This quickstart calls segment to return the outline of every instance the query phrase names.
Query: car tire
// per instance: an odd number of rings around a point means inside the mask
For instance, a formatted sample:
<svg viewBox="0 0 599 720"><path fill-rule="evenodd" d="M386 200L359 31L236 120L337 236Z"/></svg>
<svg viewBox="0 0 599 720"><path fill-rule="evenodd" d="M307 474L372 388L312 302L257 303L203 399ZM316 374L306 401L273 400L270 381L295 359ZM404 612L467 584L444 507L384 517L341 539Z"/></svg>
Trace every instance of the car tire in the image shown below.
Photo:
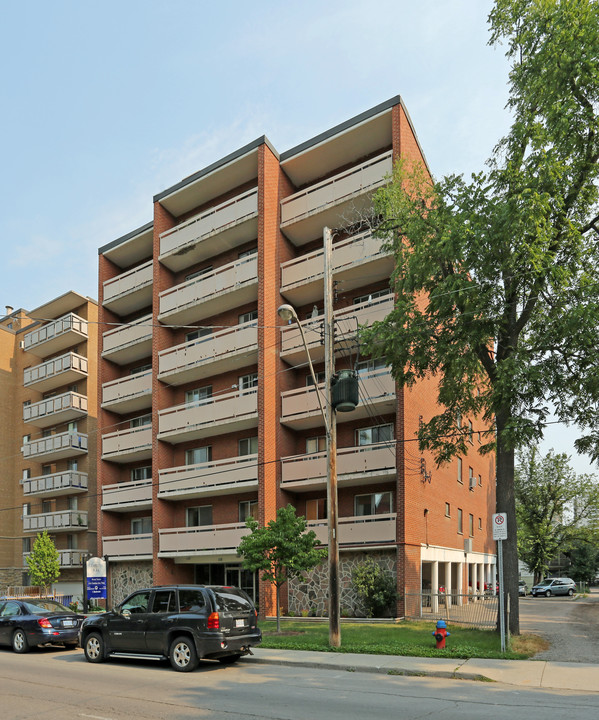
<svg viewBox="0 0 599 720"><path fill-rule="evenodd" d="M28 652L30 648L25 632L19 628L13 633L12 640L12 648L14 652L21 654Z"/></svg>
<svg viewBox="0 0 599 720"><path fill-rule="evenodd" d="M236 662L242 657L241 654L230 654L232 655L223 656L218 658L219 662L226 665L235 663Z"/></svg>
<svg viewBox="0 0 599 720"><path fill-rule="evenodd" d="M552 594L550 590L548 590L545 592L545 596L547 597L551 597Z"/></svg>
<svg viewBox="0 0 599 720"><path fill-rule="evenodd" d="M87 661L93 663L100 663L104 661L105 657L105 651L103 637L98 633L91 633L86 637L83 648L85 656Z"/></svg>
<svg viewBox="0 0 599 720"><path fill-rule="evenodd" d="M169 660L173 669L179 672L191 672L197 667L198 663L197 653L192 640L189 637L181 636L174 639L170 646L169 653Z"/></svg>
<svg viewBox="0 0 599 720"><path fill-rule="evenodd" d="M568 596L572 597L574 593L574 591L571 587L568 591Z"/></svg>

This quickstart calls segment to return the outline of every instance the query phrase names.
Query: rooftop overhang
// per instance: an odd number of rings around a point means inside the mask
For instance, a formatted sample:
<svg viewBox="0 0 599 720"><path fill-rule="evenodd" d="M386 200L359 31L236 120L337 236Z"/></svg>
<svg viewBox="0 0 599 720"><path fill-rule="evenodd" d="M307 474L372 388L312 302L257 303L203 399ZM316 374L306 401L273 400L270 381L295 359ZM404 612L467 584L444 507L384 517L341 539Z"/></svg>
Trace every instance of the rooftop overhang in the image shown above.
<svg viewBox="0 0 599 720"><path fill-rule="evenodd" d="M104 256L121 268L127 268L148 258L152 258L153 246L153 223L151 222L111 242L99 249L99 254Z"/></svg>
<svg viewBox="0 0 599 720"><path fill-rule="evenodd" d="M96 304L96 301L88 297L81 295L73 290L68 292L42 305L28 313L29 317L34 320L52 320L60 317L70 312L74 312L78 308L89 302Z"/></svg>

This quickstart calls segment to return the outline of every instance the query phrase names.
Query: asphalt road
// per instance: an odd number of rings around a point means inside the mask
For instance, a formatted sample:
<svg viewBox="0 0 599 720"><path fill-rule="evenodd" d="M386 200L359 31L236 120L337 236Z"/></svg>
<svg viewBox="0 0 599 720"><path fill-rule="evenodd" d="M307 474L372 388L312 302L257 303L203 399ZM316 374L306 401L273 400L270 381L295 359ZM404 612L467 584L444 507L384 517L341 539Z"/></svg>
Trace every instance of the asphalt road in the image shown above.
<svg viewBox="0 0 599 720"><path fill-rule="evenodd" d="M118 660L92 666L85 661L82 652L43 648L24 655L14 655L10 649L0 649L0 679L1 717L5 720L195 720L203 718L214 720L320 720L388 720L393 717L408 720L432 716L445 720L491 717L503 720L524 717L529 720L563 717L574 720L596 717L599 712L599 693L585 694L516 688L499 684L436 678L404 677L306 668L240 664L228 667L206 662L191 674L176 673L166 665L151 662Z"/></svg>

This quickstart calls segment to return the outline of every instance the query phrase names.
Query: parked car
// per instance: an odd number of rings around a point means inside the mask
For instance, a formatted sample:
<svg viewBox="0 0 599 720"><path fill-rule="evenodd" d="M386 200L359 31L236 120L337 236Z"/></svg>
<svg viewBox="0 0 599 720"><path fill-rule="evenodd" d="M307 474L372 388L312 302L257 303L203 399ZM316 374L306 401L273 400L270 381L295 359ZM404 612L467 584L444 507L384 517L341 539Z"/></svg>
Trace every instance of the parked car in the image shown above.
<svg viewBox="0 0 599 720"><path fill-rule="evenodd" d="M571 578L547 578L540 583L532 587L531 594L535 597L542 595L549 597L553 595L565 595L572 596L576 590L576 584Z"/></svg>
<svg viewBox="0 0 599 720"><path fill-rule="evenodd" d="M32 646L43 645L62 645L69 649L76 648L78 643L78 631L85 616L75 613L55 600L40 598L24 598L0 600L0 644L11 646L16 653L26 653Z"/></svg>
<svg viewBox="0 0 599 720"><path fill-rule="evenodd" d="M518 592L519 596L526 596L528 592L528 589L526 584L525 581L521 580L519 582L519 588Z"/></svg>
<svg viewBox="0 0 599 720"><path fill-rule="evenodd" d="M262 636L257 624L257 613L249 596L241 589L234 587L188 585L184 586L163 586L136 591L113 610L103 614L87 618L81 626L79 640L88 662L99 663L110 657L144 656L153 659L168 659L175 670L185 673L194 670L201 658L216 659L225 664L233 663L261 642Z"/></svg>

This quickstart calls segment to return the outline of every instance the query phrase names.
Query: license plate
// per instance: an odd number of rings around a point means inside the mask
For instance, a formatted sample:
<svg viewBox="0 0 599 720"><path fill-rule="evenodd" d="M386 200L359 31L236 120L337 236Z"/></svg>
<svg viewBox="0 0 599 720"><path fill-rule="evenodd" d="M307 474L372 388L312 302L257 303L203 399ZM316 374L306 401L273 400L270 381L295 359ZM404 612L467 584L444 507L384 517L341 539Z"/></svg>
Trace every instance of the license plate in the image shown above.
<svg viewBox="0 0 599 720"><path fill-rule="evenodd" d="M72 620L64 620L63 622L63 626L66 627L72 627L76 626L76 621Z"/></svg>
<svg viewBox="0 0 599 720"><path fill-rule="evenodd" d="M243 619L236 619L235 623L235 627L237 628L241 627L245 627L246 623L247 622Z"/></svg>

